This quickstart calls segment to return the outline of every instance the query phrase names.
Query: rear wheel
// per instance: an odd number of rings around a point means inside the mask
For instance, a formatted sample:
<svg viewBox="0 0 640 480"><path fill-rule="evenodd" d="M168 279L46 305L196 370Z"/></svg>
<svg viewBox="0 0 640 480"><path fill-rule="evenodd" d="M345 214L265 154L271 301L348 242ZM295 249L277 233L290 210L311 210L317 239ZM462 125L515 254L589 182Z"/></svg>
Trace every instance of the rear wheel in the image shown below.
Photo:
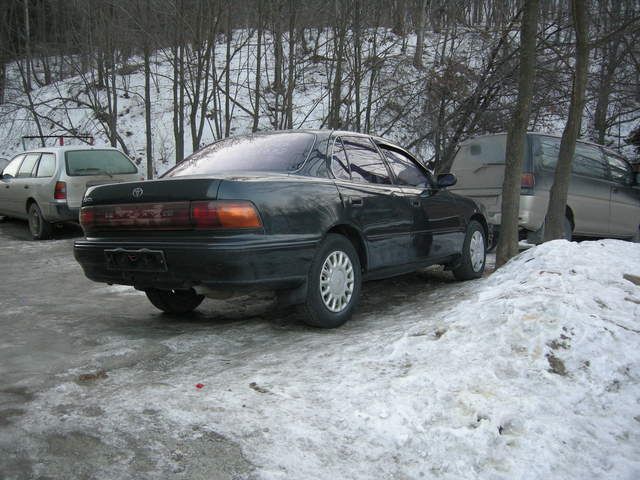
<svg viewBox="0 0 640 480"><path fill-rule="evenodd" d="M29 207L28 212L28 217L29 229L33 239L37 240L41 240L50 238L52 233L52 224L46 221L42 215L42 213L37 203L33 202Z"/></svg>
<svg viewBox="0 0 640 480"><path fill-rule="evenodd" d="M527 238L528 242L536 245L543 244L544 240L545 223L538 229L534 232L529 232ZM570 219L565 216L563 227L563 238L568 241L572 241L573 231L573 227Z"/></svg>
<svg viewBox="0 0 640 480"><path fill-rule="evenodd" d="M157 308L167 313L174 314L182 314L191 312L195 309L202 303L204 296L196 293L193 289L185 290L170 290L148 289L144 291L151 303Z"/></svg>
<svg viewBox="0 0 640 480"><path fill-rule="evenodd" d="M358 255L352 243L342 235L334 234L329 234L319 248L310 270L308 281L307 296L304 306L307 324L323 328L334 328L342 325L350 318L359 300L361 288L361 268Z"/></svg>
<svg viewBox="0 0 640 480"><path fill-rule="evenodd" d="M486 246L485 233L483 227L479 222L472 220L468 225L461 255L460 261L457 267L453 269L453 273L456 279L463 281L481 277L484 271L486 258Z"/></svg>

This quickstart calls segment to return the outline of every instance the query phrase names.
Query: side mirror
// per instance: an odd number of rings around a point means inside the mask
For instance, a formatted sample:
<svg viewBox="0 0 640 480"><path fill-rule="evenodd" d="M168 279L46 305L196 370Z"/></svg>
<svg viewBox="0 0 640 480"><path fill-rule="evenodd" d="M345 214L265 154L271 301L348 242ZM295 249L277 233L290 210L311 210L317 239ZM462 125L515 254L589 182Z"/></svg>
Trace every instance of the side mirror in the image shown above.
<svg viewBox="0 0 640 480"><path fill-rule="evenodd" d="M445 188L453 186L457 183L457 178L454 174L450 173L447 173L443 174L439 174L437 178L437 187L443 189L441 188Z"/></svg>

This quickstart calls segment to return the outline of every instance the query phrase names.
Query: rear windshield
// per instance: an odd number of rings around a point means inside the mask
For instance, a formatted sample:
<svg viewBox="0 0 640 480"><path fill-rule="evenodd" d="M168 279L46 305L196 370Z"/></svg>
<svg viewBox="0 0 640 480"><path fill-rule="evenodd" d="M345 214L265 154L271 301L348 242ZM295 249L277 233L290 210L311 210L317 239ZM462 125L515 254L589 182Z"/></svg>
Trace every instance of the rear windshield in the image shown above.
<svg viewBox="0 0 640 480"><path fill-rule="evenodd" d="M164 177L170 177L212 174L226 172L249 171L276 172L292 172L302 167L314 144L315 135L307 132L288 132L282 133L249 135L234 137L219 141L196 152L172 169L165 173Z"/></svg>
<svg viewBox="0 0 640 480"><path fill-rule="evenodd" d="M123 174L134 174L138 172L136 166L123 154L116 150L79 150L77 151L69 151L65 153L66 163L66 171L69 176L82 176L106 174L108 175Z"/></svg>

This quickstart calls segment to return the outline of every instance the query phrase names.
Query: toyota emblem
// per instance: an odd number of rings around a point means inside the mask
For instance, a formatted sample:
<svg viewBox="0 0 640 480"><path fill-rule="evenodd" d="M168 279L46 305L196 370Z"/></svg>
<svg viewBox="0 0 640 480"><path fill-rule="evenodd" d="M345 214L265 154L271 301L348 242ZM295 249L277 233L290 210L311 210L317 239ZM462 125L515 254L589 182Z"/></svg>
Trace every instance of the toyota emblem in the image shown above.
<svg viewBox="0 0 640 480"><path fill-rule="evenodd" d="M132 194L134 198L138 198L142 197L143 193L143 189L141 187L137 187L132 190Z"/></svg>

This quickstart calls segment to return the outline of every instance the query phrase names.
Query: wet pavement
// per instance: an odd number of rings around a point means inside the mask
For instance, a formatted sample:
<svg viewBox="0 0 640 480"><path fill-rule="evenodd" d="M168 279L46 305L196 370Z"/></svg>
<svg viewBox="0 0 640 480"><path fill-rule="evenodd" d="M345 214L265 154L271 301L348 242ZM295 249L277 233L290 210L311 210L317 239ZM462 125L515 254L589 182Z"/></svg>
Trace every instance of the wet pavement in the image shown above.
<svg viewBox="0 0 640 480"><path fill-rule="evenodd" d="M231 396L230 405L214 405L206 422L197 415L183 416L166 407L192 401L197 379L207 376L219 379L254 375L265 358L276 357L289 349L331 349L350 338L365 337L393 320L393 313L399 308L422 308L426 299L429 309L439 310L467 295L470 289L454 282L450 274L436 269L365 284L360 308L352 320L340 329L325 332L305 326L296 310L276 310L270 295L264 294L223 301L206 300L195 313L180 318L168 316L156 310L142 293L127 287L98 284L87 280L72 255L72 242L82 234L78 227L67 227L57 232L54 241L31 241L25 222L7 220L0 222L0 423L0 478L191 478L222 479L259 477L255 451L243 449L237 439L250 439L259 433L238 429L237 435L216 425L216 415L250 406L246 396L260 391L261 386L245 382L249 388Z"/></svg>

